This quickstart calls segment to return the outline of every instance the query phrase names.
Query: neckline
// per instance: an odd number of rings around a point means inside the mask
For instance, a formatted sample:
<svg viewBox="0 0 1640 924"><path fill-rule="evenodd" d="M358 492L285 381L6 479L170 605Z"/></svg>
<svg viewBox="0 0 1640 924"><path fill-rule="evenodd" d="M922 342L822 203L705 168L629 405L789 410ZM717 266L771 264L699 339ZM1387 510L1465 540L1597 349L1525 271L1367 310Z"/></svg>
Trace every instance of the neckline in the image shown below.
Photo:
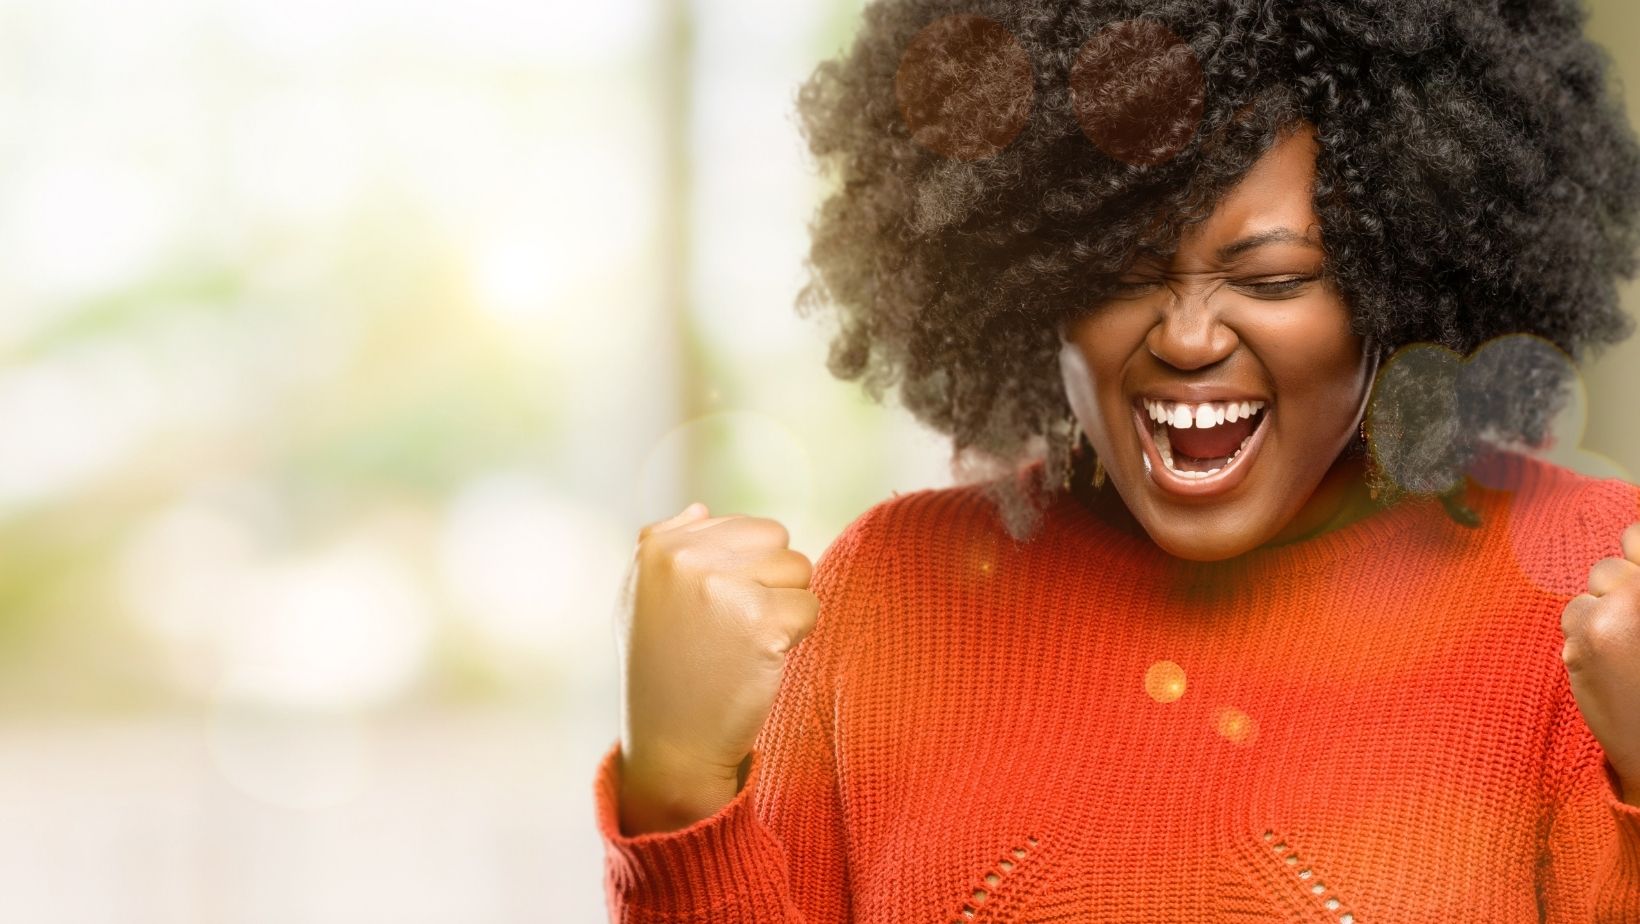
<svg viewBox="0 0 1640 924"><path fill-rule="evenodd" d="M1440 530L1449 520L1437 498L1410 494L1339 527L1277 546L1261 546L1232 558L1215 561L1185 560L1165 551L1146 534L1135 535L1109 523L1071 492L1057 491L1044 511L1045 526L1054 531L1054 544L1093 544L1101 556L1117 556L1135 565L1145 565L1165 572L1171 579L1234 582L1255 577L1268 578L1308 574L1369 553L1380 545L1391 544L1412 530ZM1107 481L1104 490L1115 490Z"/></svg>

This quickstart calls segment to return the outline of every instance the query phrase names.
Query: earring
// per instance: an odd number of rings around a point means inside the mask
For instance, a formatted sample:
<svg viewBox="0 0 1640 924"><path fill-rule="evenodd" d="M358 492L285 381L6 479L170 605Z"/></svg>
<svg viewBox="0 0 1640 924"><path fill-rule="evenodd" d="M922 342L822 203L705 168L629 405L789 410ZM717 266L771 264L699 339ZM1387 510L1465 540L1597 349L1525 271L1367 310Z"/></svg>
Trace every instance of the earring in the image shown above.
<svg viewBox="0 0 1640 924"><path fill-rule="evenodd" d="M1364 460L1364 469L1369 492L1369 498L1374 502L1379 501L1381 493L1376 464L1368 438L1366 419L1364 415L1359 428L1359 434Z"/></svg>
<svg viewBox="0 0 1640 924"><path fill-rule="evenodd" d="M1062 489L1067 492L1072 488L1072 473L1075 467L1075 460L1081 436L1080 422L1073 414L1066 468L1062 484Z"/></svg>
<svg viewBox="0 0 1640 924"><path fill-rule="evenodd" d="M1067 492L1072 488L1072 474L1075 467L1075 459L1081 443L1083 432L1080 426L1080 420L1073 416L1071 436L1070 461L1067 465L1062 487ZM1102 488L1105 480L1105 470L1101 459L1095 454L1094 459L1094 469L1091 481L1093 488L1097 490Z"/></svg>

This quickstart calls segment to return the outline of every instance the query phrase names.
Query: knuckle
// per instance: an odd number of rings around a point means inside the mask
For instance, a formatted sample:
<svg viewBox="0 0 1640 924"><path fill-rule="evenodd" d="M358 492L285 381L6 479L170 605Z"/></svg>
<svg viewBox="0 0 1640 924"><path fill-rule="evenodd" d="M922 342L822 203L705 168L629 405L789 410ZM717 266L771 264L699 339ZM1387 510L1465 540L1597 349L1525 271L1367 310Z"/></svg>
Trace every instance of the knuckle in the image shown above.
<svg viewBox="0 0 1640 924"><path fill-rule="evenodd" d="M786 588L779 591L774 597L772 607L778 610L784 620L789 621L803 618L808 614L812 607L813 594L805 589L793 588Z"/></svg>
<svg viewBox="0 0 1640 924"><path fill-rule="evenodd" d="M673 571L685 575L702 575L712 571L715 559L712 551L704 541L692 541L688 539L666 543L666 556Z"/></svg>
<svg viewBox="0 0 1640 924"><path fill-rule="evenodd" d="M659 537L651 535L639 540L634 549L633 558L640 569L647 571L662 570L670 567L671 551Z"/></svg>
<svg viewBox="0 0 1640 924"><path fill-rule="evenodd" d="M1608 557L1600 560L1591 567L1588 574L1588 582L1591 587L1607 588L1621 579L1624 563L1619 559Z"/></svg>
<svg viewBox="0 0 1640 924"><path fill-rule="evenodd" d="M811 621L817 617L820 607L819 598L810 591L804 589L793 591L789 596L793 611L800 617L806 620Z"/></svg>
<svg viewBox="0 0 1640 924"><path fill-rule="evenodd" d="M658 536L650 535L640 539L636 546L634 556L643 567L654 569L670 566L672 557L672 549Z"/></svg>
<svg viewBox="0 0 1640 924"><path fill-rule="evenodd" d="M797 577L804 577L808 572L810 567L805 556L795 550L785 549L777 550L769 556L769 561L780 568L783 576L788 572Z"/></svg>
<svg viewBox="0 0 1640 924"><path fill-rule="evenodd" d="M787 527L779 521L768 517L748 518L748 524L757 530L759 539L771 546L782 547L788 545L790 537Z"/></svg>
<svg viewBox="0 0 1640 924"><path fill-rule="evenodd" d="M1563 610L1561 620L1561 628L1564 635L1571 637L1577 634L1586 618L1590 607L1595 604L1596 598L1586 593L1573 598Z"/></svg>
<svg viewBox="0 0 1640 924"><path fill-rule="evenodd" d="M662 580L681 581L697 578L709 569L710 561L706 552L698 543L668 540L668 534L659 534L650 538L640 550L640 567L649 571Z"/></svg>
<svg viewBox="0 0 1640 924"><path fill-rule="evenodd" d="M1580 647L1586 649L1588 659L1599 659L1632 643L1635 632L1630 619L1626 619L1608 607L1595 612L1583 625L1579 639Z"/></svg>
<svg viewBox="0 0 1640 924"><path fill-rule="evenodd" d="M800 639L803 633L798 629L779 620L769 619L759 624L755 629L759 643L758 647L761 652L776 659L781 659Z"/></svg>
<svg viewBox="0 0 1640 924"><path fill-rule="evenodd" d="M817 626L820 605L818 599L811 594L797 598L794 604L791 630L794 644L807 637Z"/></svg>
<svg viewBox="0 0 1640 924"><path fill-rule="evenodd" d="M1561 653L1561 660L1569 671L1576 672L1586 667L1587 657L1586 649L1577 638L1568 638L1564 644Z"/></svg>

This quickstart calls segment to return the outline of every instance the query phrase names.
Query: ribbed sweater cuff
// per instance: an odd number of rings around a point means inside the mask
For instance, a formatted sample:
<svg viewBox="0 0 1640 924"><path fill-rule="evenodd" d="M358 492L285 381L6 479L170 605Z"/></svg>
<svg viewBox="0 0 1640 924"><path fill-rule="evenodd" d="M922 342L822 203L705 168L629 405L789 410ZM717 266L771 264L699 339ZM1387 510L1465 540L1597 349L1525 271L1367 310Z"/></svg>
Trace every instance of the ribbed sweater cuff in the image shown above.
<svg viewBox="0 0 1640 924"><path fill-rule="evenodd" d="M1607 779L1611 787L1608 796L1608 804L1616 820L1619 837L1618 854L1616 861L1619 881L1627 884L1640 894L1640 806L1629 805L1618 798L1623 787L1608 763L1606 769Z"/></svg>
<svg viewBox="0 0 1640 924"><path fill-rule="evenodd" d="M619 895L624 906L661 914L689 914L720 908L725 919L778 920L783 913L789 884L786 860L779 840L756 818L753 792L762 760L759 752L754 749L748 777L738 794L718 812L679 830L626 836L619 829L620 750L618 741L605 753L597 769L595 787L597 826L606 844L607 882L612 899Z"/></svg>

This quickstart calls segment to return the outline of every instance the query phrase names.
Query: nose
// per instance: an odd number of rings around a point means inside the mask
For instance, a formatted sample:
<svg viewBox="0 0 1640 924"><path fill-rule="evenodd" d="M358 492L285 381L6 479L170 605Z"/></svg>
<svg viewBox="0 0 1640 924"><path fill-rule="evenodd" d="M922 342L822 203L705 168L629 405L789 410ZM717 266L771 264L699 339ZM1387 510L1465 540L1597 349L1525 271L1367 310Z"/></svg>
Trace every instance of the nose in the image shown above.
<svg viewBox="0 0 1640 924"><path fill-rule="evenodd" d="M1209 304L1207 294L1199 291L1182 292L1174 291L1166 304L1160 308L1157 321L1146 336L1147 348L1155 357L1173 367L1187 371L1211 366L1232 353L1239 341L1234 331L1222 321L1217 310Z"/></svg>

